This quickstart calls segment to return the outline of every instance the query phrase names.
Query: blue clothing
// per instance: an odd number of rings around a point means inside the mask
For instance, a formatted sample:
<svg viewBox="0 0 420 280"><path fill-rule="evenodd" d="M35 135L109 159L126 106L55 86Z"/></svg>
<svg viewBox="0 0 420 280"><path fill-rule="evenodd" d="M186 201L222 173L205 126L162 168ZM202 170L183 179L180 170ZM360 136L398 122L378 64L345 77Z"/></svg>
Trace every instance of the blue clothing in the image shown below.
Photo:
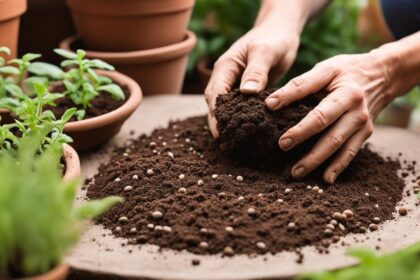
<svg viewBox="0 0 420 280"><path fill-rule="evenodd" d="M420 30L420 0L381 0L381 6L384 17L387 24L395 39L397 40L412 34Z"/></svg>

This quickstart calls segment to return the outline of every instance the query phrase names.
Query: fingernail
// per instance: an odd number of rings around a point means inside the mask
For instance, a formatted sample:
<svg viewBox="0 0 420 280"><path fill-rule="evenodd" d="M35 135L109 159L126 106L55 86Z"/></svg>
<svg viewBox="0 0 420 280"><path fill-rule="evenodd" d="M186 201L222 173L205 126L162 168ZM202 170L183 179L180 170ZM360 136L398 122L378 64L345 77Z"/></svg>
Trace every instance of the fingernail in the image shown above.
<svg viewBox="0 0 420 280"><path fill-rule="evenodd" d="M270 97L265 100L266 106L270 109L276 109L276 108L279 104L279 100L277 98L273 97Z"/></svg>
<svg viewBox="0 0 420 280"><path fill-rule="evenodd" d="M333 171L330 176L330 179L329 180L332 185L335 181L337 177L337 172L335 171Z"/></svg>
<svg viewBox="0 0 420 280"><path fill-rule="evenodd" d="M246 81L240 88L241 92L246 93L256 93L258 90L258 84L254 81Z"/></svg>
<svg viewBox="0 0 420 280"><path fill-rule="evenodd" d="M287 151L291 148L293 144L293 140L290 138L285 138L280 140L280 147L283 151Z"/></svg>
<svg viewBox="0 0 420 280"><path fill-rule="evenodd" d="M295 168L292 170L292 174L294 178L298 179L304 176L305 172L305 170L303 166L302 166Z"/></svg>

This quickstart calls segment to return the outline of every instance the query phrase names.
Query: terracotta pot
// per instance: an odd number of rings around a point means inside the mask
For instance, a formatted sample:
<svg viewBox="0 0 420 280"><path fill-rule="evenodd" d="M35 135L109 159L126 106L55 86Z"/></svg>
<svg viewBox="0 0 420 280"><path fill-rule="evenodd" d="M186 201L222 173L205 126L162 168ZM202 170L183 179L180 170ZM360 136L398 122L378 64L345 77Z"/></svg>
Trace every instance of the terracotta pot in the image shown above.
<svg viewBox="0 0 420 280"><path fill-rule="evenodd" d="M197 70L199 74L200 80L204 89L205 89L209 81L212 74L213 69L208 67L209 63L207 59L201 59L197 64Z"/></svg>
<svg viewBox="0 0 420 280"><path fill-rule="evenodd" d="M42 54L41 60L47 62L55 64L59 64L61 60L60 57L53 52L62 39L74 34L75 30L71 16L71 13L66 3L66 0L28 0L28 7L26 12L21 18L19 37L19 52L20 56L28 52ZM47 35L42 37L42 40L39 39L39 32L42 32Z"/></svg>
<svg viewBox="0 0 420 280"><path fill-rule="evenodd" d="M11 51L11 56L5 59L9 59L16 56L17 50L18 34L19 30L20 16L25 12L26 8L26 0L0 0L0 46L7 46Z"/></svg>
<svg viewBox="0 0 420 280"><path fill-rule="evenodd" d="M133 51L156 48L177 43L182 40L187 30L187 26L190 18L194 0L117 0L66 0L72 12L78 34L84 41L88 49L99 51Z"/></svg>
<svg viewBox="0 0 420 280"><path fill-rule="evenodd" d="M78 155L76 151L69 145L68 144L64 144L63 151L63 158L65 165L65 171L63 176L63 180L71 180L80 176L81 172L80 160Z"/></svg>
<svg viewBox="0 0 420 280"><path fill-rule="evenodd" d="M52 270L44 274L37 276L25 278L16 279L19 280L65 280L67 276L69 270L69 266L64 264L58 266Z"/></svg>
<svg viewBox="0 0 420 280"><path fill-rule="evenodd" d="M64 128L64 132L72 138L74 142L70 144L77 150L81 150L91 148L105 143L118 133L123 124L138 107L142 99L142 92L138 84L132 79L118 72L96 71L101 75L107 76L117 83L128 88L129 96L123 105L115 110L100 116L79 121L68 122Z"/></svg>
<svg viewBox="0 0 420 280"><path fill-rule="evenodd" d="M187 32L187 36L182 42L165 47L141 51L127 52L101 52L86 50L87 57L101 59L115 66L117 70L131 77L140 84L145 95L164 94L173 94L180 93L186 69L188 59L188 55L192 50L196 43L196 38L195 34L191 32ZM78 40L74 36L66 39L60 44L60 48L68 50L74 50L78 48L83 48Z"/></svg>

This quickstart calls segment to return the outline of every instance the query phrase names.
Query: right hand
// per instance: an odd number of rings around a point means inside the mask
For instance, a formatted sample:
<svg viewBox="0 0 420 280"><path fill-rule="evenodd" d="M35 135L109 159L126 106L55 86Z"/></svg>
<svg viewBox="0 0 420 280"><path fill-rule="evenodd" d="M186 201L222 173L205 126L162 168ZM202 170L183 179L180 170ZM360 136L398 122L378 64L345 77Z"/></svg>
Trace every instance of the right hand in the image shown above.
<svg viewBox="0 0 420 280"><path fill-rule="evenodd" d="M274 80L286 72L290 67L295 59L299 43L299 32L293 33L285 26L268 26L260 25L253 28L230 47L215 63L212 75L205 91L206 100L209 107L209 113L208 118L210 130L214 138L218 138L219 134L217 130L216 119L214 113L216 102L217 95L230 92L238 79L241 78L240 89L242 93L249 94L254 94L265 89L269 80Z"/></svg>

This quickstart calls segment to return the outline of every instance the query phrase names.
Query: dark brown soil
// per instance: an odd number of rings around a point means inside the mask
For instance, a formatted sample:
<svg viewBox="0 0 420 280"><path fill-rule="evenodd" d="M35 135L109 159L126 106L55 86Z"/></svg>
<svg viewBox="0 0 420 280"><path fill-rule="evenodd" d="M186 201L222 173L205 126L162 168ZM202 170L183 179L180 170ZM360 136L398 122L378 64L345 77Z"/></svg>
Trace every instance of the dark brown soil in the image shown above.
<svg viewBox="0 0 420 280"><path fill-rule="evenodd" d="M110 94L106 93L102 93L98 96L93 99L91 103L91 106L86 109L86 114L84 119L87 119L103 115L112 111L123 105L127 99L129 95L127 87L121 86L125 94L126 98L125 100L116 100L112 98ZM49 106L47 109L52 111L56 117L56 118L60 118L64 113L68 109L72 108L83 109L83 106L79 105L75 105L68 97L63 97L55 101L56 106ZM50 90L50 92L59 93L63 92L65 89L62 84L55 84ZM75 121L77 120L74 116L70 121Z"/></svg>
<svg viewBox="0 0 420 280"><path fill-rule="evenodd" d="M278 111L271 111L266 108L265 104L265 100L272 91L264 91L257 95L241 94L238 89L229 94L220 95L217 99L217 104L215 112L217 122L217 126L220 136L220 148L227 153L245 162L258 165L270 163L270 161L277 160L288 162L293 159L297 159L311 148L318 137L314 137L305 142L289 152L285 153L280 150L278 143L280 136L301 120L320 102L312 96L307 97L298 103L294 103Z"/></svg>
<svg viewBox="0 0 420 280"><path fill-rule="evenodd" d="M369 225L391 219L397 202L401 199L404 182L395 174L400 167L400 162L383 158L366 148L362 149L355 159L334 185L325 185L322 180L321 172L316 172L298 183L292 179L289 170L291 163L283 164L274 163L261 170L249 168L229 157L219 149L219 143L210 136L204 116L171 123L168 128L157 129L149 136L144 135L126 147L117 150L109 162L101 166L97 175L88 182L88 198L100 198L110 195L118 195L125 198L125 202L113 208L97 221L113 232L116 236L128 238L130 243L139 244L148 243L177 250L185 249L196 254L208 254L223 253L227 255L237 254L274 253L284 250L295 250L305 245L315 245L321 250L347 233L362 233L368 231ZM351 210L354 217L340 215L333 220L334 212L342 213L346 210ZM156 213L152 215L156 211L162 212L162 218Z"/></svg>

